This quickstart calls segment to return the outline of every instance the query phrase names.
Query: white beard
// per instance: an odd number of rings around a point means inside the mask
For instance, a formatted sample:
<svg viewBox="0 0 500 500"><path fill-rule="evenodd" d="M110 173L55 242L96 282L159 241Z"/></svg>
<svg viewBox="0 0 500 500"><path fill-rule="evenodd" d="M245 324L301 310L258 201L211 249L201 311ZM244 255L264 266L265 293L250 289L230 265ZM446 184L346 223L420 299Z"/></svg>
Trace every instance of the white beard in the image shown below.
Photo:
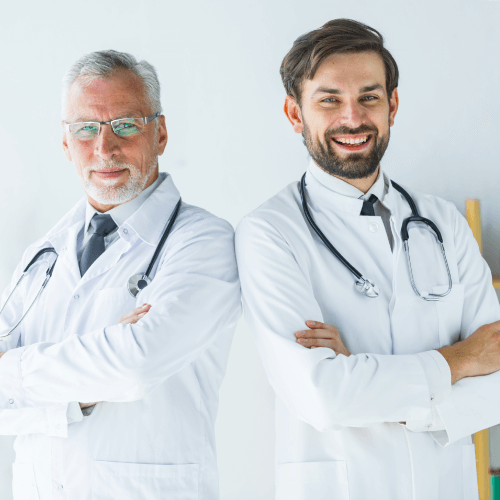
<svg viewBox="0 0 500 500"><path fill-rule="evenodd" d="M154 160L143 177L139 168L131 164L122 163L116 160L104 160L100 162L83 168L80 177L85 190L88 195L97 202L103 205L118 205L126 202L134 198L142 192L155 168L157 167L157 162ZM91 179L91 171L105 171L110 168L116 168L129 169L129 176L125 184L115 187L116 179L101 180L101 185L94 184Z"/></svg>

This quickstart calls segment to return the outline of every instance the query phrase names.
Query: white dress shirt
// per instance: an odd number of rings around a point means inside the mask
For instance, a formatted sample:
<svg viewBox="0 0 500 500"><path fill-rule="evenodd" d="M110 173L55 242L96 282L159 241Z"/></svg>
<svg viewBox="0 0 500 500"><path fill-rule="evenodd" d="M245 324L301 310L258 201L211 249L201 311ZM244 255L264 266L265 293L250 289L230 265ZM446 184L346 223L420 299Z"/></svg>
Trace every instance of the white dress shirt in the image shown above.
<svg viewBox="0 0 500 500"><path fill-rule="evenodd" d="M86 199L82 199L47 235L28 248L13 277L8 293L31 257L42 248L52 246L59 256L50 282L20 326L0 348L7 353L0 359L0 434L16 434L13 490L15 500L40 500L183 499L218 500L218 480L214 430L219 388L223 378L234 328L240 315L240 292L234 252L233 228L226 222L197 207L183 203L153 271L151 284L133 298L126 285L130 276L146 270L180 195L169 175L161 174L162 182L118 228L118 237L81 277L77 257L77 235L81 232L86 216ZM54 255L45 254L20 287L0 318L0 333L11 326L37 292ZM99 402L90 416L69 424L67 406L76 401L84 403ZM119 317L144 303L152 304L151 310L136 324L117 324Z"/></svg>
<svg viewBox="0 0 500 500"><path fill-rule="evenodd" d="M372 194L376 196L377 200L374 205L374 209L375 215L381 217L392 251L393 249L393 243L392 232L390 224L390 211L384 203L384 200L389 188L388 184L389 180L383 174L380 167L379 174L376 180L369 190L365 194L354 186L343 180L328 173L322 169L311 159L308 171L324 186L336 193L341 195L364 200L368 200Z"/></svg>

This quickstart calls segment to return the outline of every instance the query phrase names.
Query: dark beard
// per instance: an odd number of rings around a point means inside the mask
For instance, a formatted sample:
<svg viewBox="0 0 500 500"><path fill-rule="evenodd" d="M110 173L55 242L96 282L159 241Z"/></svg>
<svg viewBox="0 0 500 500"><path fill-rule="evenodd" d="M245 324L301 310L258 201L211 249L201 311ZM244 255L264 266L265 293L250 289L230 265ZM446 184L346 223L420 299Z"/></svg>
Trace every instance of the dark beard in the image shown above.
<svg viewBox="0 0 500 500"><path fill-rule="evenodd" d="M375 172L388 146L390 135L390 127L386 137L378 136L378 130L370 127L366 125L362 125L356 129L350 129L346 127L340 127L333 131L327 130L324 138L326 146L320 141L315 142L312 138L307 124L304 121L303 141L310 155L317 165L327 172L333 175L348 179L358 179L368 177ZM349 159L345 160L341 159L335 152L331 143L333 136L353 134L372 133L371 141L375 142L368 156L354 153L349 154Z"/></svg>

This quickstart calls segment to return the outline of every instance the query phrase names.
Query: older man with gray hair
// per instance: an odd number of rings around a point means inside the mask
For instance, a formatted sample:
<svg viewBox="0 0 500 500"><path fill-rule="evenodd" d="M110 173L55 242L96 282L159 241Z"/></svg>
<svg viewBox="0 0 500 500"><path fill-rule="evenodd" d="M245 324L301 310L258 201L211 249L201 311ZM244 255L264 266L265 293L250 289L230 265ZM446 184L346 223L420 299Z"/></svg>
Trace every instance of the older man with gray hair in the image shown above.
<svg viewBox="0 0 500 500"><path fill-rule="evenodd" d="M73 163L87 195L44 236L27 249L4 295L0 321L0 434L17 434L13 489L15 500L54 499L126 499L213 500L219 498L214 431L219 389L223 377L235 325L240 313L240 292L234 254L232 226L205 211L182 202L170 175L159 172L158 159L167 145L165 118L161 113L160 88L154 67L127 54L113 51L89 53L74 64L64 78L63 109L63 147L67 158Z"/></svg>

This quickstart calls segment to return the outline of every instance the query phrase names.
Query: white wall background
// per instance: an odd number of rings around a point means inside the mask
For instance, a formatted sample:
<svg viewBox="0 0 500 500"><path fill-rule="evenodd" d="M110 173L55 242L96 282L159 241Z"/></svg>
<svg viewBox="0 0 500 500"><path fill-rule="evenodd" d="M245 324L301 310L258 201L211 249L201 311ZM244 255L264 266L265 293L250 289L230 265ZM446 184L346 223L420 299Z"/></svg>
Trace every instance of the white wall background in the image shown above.
<svg viewBox="0 0 500 500"><path fill-rule="evenodd" d="M1 57L0 100L0 232L0 286L3 290L25 247L46 232L83 194L71 164L66 161L61 148L60 109L60 81L67 67L85 52L110 48L127 51L156 65L163 88L162 96L170 139L159 167L170 172L186 201L203 207L237 225L239 219L290 182L298 180L307 165L307 155L299 137L293 133L282 111L284 95L278 72L280 62L296 37L336 17L347 17L366 22L382 32L400 67L400 108L383 166L399 182L453 201L462 212L467 196L481 199L485 257L495 273L500 275L500 162L498 153L500 130L500 0L492 0L228 0L141 0L103 0L38 2L37 0L3 3L0 24ZM238 326L222 391L217 430L222 500L269 500L273 499L274 422L273 395L244 321ZM10 499L11 438L0 438L0 499ZM492 463L500 468L500 439L492 449Z"/></svg>

